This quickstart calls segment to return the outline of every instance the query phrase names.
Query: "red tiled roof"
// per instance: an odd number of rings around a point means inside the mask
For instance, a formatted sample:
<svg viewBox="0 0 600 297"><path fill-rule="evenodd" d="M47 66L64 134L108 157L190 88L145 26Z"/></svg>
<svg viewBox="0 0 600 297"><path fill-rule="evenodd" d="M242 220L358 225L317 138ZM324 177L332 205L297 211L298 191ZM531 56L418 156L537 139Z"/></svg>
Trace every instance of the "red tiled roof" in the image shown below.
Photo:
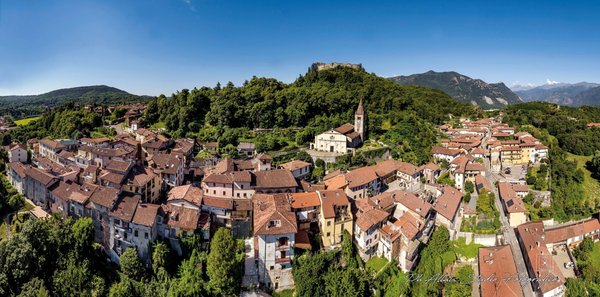
<svg viewBox="0 0 600 297"><path fill-rule="evenodd" d="M451 221L452 221L460 205L462 197L462 192L454 188L449 186L445 186L444 189L443 194L438 198L434 204L434 208L438 214L441 215Z"/></svg>
<svg viewBox="0 0 600 297"><path fill-rule="evenodd" d="M365 185L379 178L374 167L372 166L366 166L368 167L363 167L352 170L346 173L345 177L348 182L348 186L351 188L359 187L360 186Z"/></svg>
<svg viewBox="0 0 600 297"><path fill-rule="evenodd" d="M132 222L133 217L136 211L140 199L137 195L135 196L123 196L117 204L114 210L109 212L109 216L114 217L127 222Z"/></svg>
<svg viewBox="0 0 600 297"><path fill-rule="evenodd" d="M290 171L283 169L273 169L275 170L261 171L255 172L254 174L256 178L256 187L262 189L285 188L296 188L298 185L295 179Z"/></svg>
<svg viewBox="0 0 600 297"><path fill-rule="evenodd" d="M321 201L322 215L326 218L335 218L335 213L334 206L349 206L349 201L347 196L343 190L329 190L325 191L318 191Z"/></svg>
<svg viewBox="0 0 600 297"><path fill-rule="evenodd" d="M482 280L488 280L480 282L480 291L482 297L523 297L524 295L518 281L505 281L510 277L515 277L518 273L513 255L509 245L501 245L503 246L484 247L480 247L478 253L478 263L480 276Z"/></svg>
<svg viewBox="0 0 600 297"><path fill-rule="evenodd" d="M292 171L307 167L311 166L311 163L306 162L301 160L292 160L292 161L284 163L280 165L282 168L287 170Z"/></svg>
<svg viewBox="0 0 600 297"><path fill-rule="evenodd" d="M500 182L498 185L499 193L500 197L503 201L509 213L525 212L526 209L522 200L517 196L512 184L504 182Z"/></svg>
<svg viewBox="0 0 600 297"><path fill-rule="evenodd" d="M406 191L401 190L397 190L392 192L392 196L396 202L403 205L407 208L425 218L431 209L432 205L424 200L419 198L413 194Z"/></svg>
<svg viewBox="0 0 600 297"><path fill-rule="evenodd" d="M191 231L197 229L200 221L200 211L193 209L179 206L171 205L160 205L165 214L165 220L167 225L171 228L184 229L182 230Z"/></svg>
<svg viewBox="0 0 600 297"><path fill-rule="evenodd" d="M160 207L159 205L153 204L140 203L137 206L132 222L135 224L141 225L149 227L153 226Z"/></svg>
<svg viewBox="0 0 600 297"><path fill-rule="evenodd" d="M287 234L291 233L295 234L297 230L296 216L292 211L288 199L287 194L255 194L252 199L254 204L254 235L272 235Z"/></svg>
<svg viewBox="0 0 600 297"><path fill-rule="evenodd" d="M189 185L177 186L172 188L169 192L167 201L178 200L184 200L193 204L197 206L200 206L202 202L202 198L203 194L202 189L201 189L190 184Z"/></svg>
<svg viewBox="0 0 600 297"><path fill-rule="evenodd" d="M292 193L290 194L291 198L291 207L295 209L297 209L309 207L316 207L321 205L321 203L318 194L315 192L308 192L306 193Z"/></svg>

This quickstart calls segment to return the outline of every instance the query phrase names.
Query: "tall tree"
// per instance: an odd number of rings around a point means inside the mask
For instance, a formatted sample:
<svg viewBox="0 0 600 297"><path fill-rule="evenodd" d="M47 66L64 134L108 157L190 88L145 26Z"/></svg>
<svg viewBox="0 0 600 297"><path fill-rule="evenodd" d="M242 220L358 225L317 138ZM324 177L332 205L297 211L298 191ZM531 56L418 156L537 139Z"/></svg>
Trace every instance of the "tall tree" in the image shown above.
<svg viewBox="0 0 600 297"><path fill-rule="evenodd" d="M223 295L230 295L235 294L239 291L240 281L240 264L236 256L236 242L230 229L220 227L211 240L210 249L207 262L207 273L209 277L209 284L211 288L216 294Z"/></svg>
<svg viewBox="0 0 600 297"><path fill-rule="evenodd" d="M138 254L135 248L130 247L123 252L120 257L120 261L121 269L124 274L132 279L136 280L140 280L145 274L145 270L144 265L139 258Z"/></svg>

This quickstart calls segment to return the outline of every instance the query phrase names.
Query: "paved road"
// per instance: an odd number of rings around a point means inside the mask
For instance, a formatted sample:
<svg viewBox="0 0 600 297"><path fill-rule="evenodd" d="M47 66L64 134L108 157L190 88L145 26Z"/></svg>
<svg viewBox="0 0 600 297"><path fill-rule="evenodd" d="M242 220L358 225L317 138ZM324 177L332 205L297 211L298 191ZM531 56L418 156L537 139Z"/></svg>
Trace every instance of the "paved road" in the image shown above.
<svg viewBox="0 0 600 297"><path fill-rule="evenodd" d="M510 225L507 217L502 207L497 189L494 185L497 180L503 180L502 178L498 178L491 170L489 161L485 158L484 160L486 171L486 177L493 189L496 199L494 199L496 207L500 213L500 220L503 227L502 227L505 243L510 245L512 251L519 276L523 279L529 278L523 255L514 230ZM521 285L525 296L535 296L529 282L523 282Z"/></svg>

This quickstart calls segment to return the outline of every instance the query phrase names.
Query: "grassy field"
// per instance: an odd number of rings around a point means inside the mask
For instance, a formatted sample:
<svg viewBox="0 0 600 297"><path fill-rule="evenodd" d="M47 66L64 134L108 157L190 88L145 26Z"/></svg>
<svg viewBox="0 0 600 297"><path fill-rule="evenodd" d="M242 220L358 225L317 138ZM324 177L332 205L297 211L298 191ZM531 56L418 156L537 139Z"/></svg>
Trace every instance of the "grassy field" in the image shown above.
<svg viewBox="0 0 600 297"><path fill-rule="evenodd" d="M374 272L378 272L388 263L387 259L378 257L374 257L370 259L369 259L366 264L367 269L368 269Z"/></svg>
<svg viewBox="0 0 600 297"><path fill-rule="evenodd" d="M293 297L294 295L294 289L288 289L277 292L273 292L273 297Z"/></svg>
<svg viewBox="0 0 600 297"><path fill-rule="evenodd" d="M31 118L26 118L14 121L17 126L24 126L35 120L39 119L41 117L29 117Z"/></svg>
<svg viewBox="0 0 600 297"><path fill-rule="evenodd" d="M585 163L590 160L591 160L592 156L585 156L575 155L568 153L567 160L573 160L577 162L577 166L583 170L584 174L584 181L583 186L585 193L585 197L587 201L598 199L596 198L600 196L600 182L592 177L590 171L585 168Z"/></svg>
<svg viewBox="0 0 600 297"><path fill-rule="evenodd" d="M589 255L590 263L595 267L596 267L600 268L600 242L596 242L592 251Z"/></svg>
<svg viewBox="0 0 600 297"><path fill-rule="evenodd" d="M451 241L449 242L452 246L455 253L459 256L463 256L468 259L472 258L476 258L478 255L478 248L484 246L473 242L472 241L469 245L465 243L465 238L458 238L457 240Z"/></svg>

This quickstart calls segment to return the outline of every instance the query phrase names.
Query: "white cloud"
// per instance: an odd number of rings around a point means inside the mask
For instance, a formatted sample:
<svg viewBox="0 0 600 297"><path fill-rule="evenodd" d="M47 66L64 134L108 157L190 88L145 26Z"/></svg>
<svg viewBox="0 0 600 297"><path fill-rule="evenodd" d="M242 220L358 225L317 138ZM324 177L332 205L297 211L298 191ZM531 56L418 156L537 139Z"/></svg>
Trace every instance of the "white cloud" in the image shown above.
<svg viewBox="0 0 600 297"><path fill-rule="evenodd" d="M192 0L183 0L183 2L187 5L189 9L195 12L196 10L194 3L194 1Z"/></svg>
<svg viewBox="0 0 600 297"><path fill-rule="evenodd" d="M551 79L546 79L546 84L551 85L557 84L561 82L550 80Z"/></svg>

